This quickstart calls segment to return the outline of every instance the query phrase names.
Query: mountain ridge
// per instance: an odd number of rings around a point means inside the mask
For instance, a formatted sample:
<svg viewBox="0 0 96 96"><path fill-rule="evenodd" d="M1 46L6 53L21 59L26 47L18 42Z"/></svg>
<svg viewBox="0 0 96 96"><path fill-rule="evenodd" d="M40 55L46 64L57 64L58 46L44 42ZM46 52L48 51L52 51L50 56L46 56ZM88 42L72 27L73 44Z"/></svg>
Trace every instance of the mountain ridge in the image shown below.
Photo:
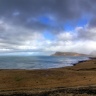
<svg viewBox="0 0 96 96"><path fill-rule="evenodd" d="M52 56L87 56L89 55L85 54L74 52L54 52L56 53L52 54Z"/></svg>

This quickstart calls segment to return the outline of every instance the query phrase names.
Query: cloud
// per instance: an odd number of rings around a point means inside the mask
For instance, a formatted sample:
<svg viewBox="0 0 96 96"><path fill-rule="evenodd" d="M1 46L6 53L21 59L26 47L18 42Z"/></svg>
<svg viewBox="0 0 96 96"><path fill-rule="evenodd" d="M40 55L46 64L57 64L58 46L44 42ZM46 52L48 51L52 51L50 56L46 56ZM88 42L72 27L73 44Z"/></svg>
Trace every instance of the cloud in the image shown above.
<svg viewBox="0 0 96 96"><path fill-rule="evenodd" d="M84 28L82 27L76 28L76 30L78 33L78 38L81 40L86 41L84 40L92 41L96 41L96 27L90 27L92 28L88 27L85 26Z"/></svg>
<svg viewBox="0 0 96 96"><path fill-rule="evenodd" d="M2 20L0 22L0 46L1 44L0 48L3 50L10 50L8 49L13 50L24 49L34 49L36 45L35 43L38 42L38 41L43 39L42 34L39 33L32 30L32 28L30 31L30 29L18 26L15 26L9 23ZM30 48L29 47L29 45L31 45Z"/></svg>
<svg viewBox="0 0 96 96"><path fill-rule="evenodd" d="M50 47L46 48L46 50L57 51L73 52L86 53L88 54L91 53L91 52L96 50L96 28L92 27L94 28L90 28L86 26L84 27L76 27L73 31L67 32L62 32L57 35L57 39L51 43Z"/></svg>
<svg viewBox="0 0 96 96"><path fill-rule="evenodd" d="M62 51L71 51L82 52L88 53L94 50L96 50L96 25L95 20L96 22L96 10L95 6L96 4L96 0L7 0L0 0L0 52L10 51L11 52L15 51L15 52L19 51L23 51L27 52L30 51L37 52L41 51L43 52ZM49 36L44 35L44 31L46 34L46 31L49 32ZM72 28L67 27L70 30L66 30L66 25L67 26L71 26ZM84 20L87 21L84 24Z"/></svg>
<svg viewBox="0 0 96 96"><path fill-rule="evenodd" d="M80 27L76 27L74 30L70 31L62 31L57 34L53 34L55 35L55 38L52 40L48 40L48 38L46 39L43 33L39 31L40 32L37 32L31 29L25 28L27 27L18 26L13 25L8 22L5 22L2 18L0 21L0 51L3 52L41 52L47 52L64 51L77 52L86 53L90 53L91 51L96 49L96 28L93 27L89 28L88 26Z"/></svg>
<svg viewBox="0 0 96 96"><path fill-rule="evenodd" d="M72 22L76 20L82 16L82 12L80 4L80 1L82 2L82 0L28 0L29 1L23 0L7 0L9 1L4 0L0 0L0 17L4 17L5 19L5 20L9 21L14 24L20 24L20 26L28 27L33 29L36 30L40 30L51 29L56 31L57 30L61 30L63 26L62 24L67 21L72 20ZM49 20L54 20L52 21L58 24L54 25L56 24L51 25L41 24L43 23L39 21L38 18L42 16L42 15L46 17L47 18L49 18ZM31 17L31 20L28 24L27 20L29 20ZM89 0L85 0L87 1Z"/></svg>
<svg viewBox="0 0 96 96"><path fill-rule="evenodd" d="M78 23L78 19L80 19L85 16L89 18L90 20L89 22L91 27L92 26L96 24L95 23L94 21L96 21L95 19L96 13L96 7L95 9L96 1L94 0L27 0L29 1L23 0L7 0L9 1L4 0L0 0L0 15L1 19L2 17L7 21L12 23L16 25L16 24L22 26L30 28L36 30L44 30L49 29L53 31L51 32L55 31L57 32L63 30L63 25L67 23L65 22L71 22L72 25L76 25ZM41 22L38 18L43 17L50 19L48 20L55 23L49 24L45 24ZM29 21L31 22L28 22ZM56 31L57 30L59 31Z"/></svg>

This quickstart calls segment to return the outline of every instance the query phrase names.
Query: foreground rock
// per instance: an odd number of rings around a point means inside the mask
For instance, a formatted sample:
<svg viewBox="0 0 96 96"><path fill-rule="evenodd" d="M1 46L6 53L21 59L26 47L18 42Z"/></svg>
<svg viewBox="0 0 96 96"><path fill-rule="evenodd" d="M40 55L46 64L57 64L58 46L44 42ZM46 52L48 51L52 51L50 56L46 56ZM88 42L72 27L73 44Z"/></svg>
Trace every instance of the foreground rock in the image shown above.
<svg viewBox="0 0 96 96"><path fill-rule="evenodd" d="M40 90L38 92L34 92L34 90L25 90L21 91L23 90L15 91L17 90L13 91L15 90L11 91L13 90L9 91L4 91L6 92L2 91L0 94L0 96L2 95L5 96L96 96L96 86L84 86L82 87L78 86L80 87L75 87L63 88L47 89L43 90L45 89L34 89L36 90Z"/></svg>

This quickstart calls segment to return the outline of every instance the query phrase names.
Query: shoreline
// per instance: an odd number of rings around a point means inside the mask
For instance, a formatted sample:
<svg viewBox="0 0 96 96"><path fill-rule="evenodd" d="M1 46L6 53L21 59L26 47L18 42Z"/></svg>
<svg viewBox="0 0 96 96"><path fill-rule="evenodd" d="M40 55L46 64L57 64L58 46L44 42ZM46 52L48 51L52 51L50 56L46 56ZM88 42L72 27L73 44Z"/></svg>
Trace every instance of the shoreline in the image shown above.
<svg viewBox="0 0 96 96"><path fill-rule="evenodd" d="M89 59L87 60L81 60L76 63L72 63L72 66L66 66L62 67L50 68L42 69L44 68L40 69L39 68L37 69L0 69L1 70L26 70L24 71L30 70L34 70L32 71L36 70L34 71L39 70L47 70L54 69L58 69L70 67L76 66L78 64L88 61L92 60L96 60L96 57L89 57Z"/></svg>
<svg viewBox="0 0 96 96"><path fill-rule="evenodd" d="M65 93L69 96L70 94L88 94L84 96L90 96L90 94L94 94L91 96L95 96L96 94L96 75L95 77L96 71L96 59L92 59L92 60L81 61L78 63L72 66L64 67L60 68L44 69L29 70L15 69L0 69L0 95L4 95L5 94L7 96L7 95L14 96L14 95L11 94L15 94L15 96L18 96L20 94L22 94L22 96L36 96L37 93L37 96L56 96L57 92L59 95L62 96L66 96ZM84 95L80 95L78 96L82 96ZM64 94L62 95L60 95L60 94ZM47 95L44 95L45 94ZM51 94L53 95L50 95ZM71 95L72 96L74 95Z"/></svg>

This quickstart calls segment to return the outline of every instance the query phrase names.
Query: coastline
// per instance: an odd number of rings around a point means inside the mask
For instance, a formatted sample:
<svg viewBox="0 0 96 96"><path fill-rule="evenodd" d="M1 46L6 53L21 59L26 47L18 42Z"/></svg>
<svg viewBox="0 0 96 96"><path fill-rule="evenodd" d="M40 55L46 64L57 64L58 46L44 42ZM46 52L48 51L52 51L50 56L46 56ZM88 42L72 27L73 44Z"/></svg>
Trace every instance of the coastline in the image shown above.
<svg viewBox="0 0 96 96"><path fill-rule="evenodd" d="M19 96L17 95L22 94L22 96L50 96L56 96L56 94L60 94L57 96L66 96L67 93L67 96L73 96L74 94L88 94L84 96L90 96L90 94L94 94L92 96L95 96L96 94L96 59L92 59L91 57L91 60L82 61L77 64L76 64L73 66L58 68L47 69L41 70L43 69L33 70L17 70L11 69L13 70L7 69L1 69L0 72L0 95L8 95L13 96L15 93L15 96ZM81 96L82 96L84 95L78 95Z"/></svg>

